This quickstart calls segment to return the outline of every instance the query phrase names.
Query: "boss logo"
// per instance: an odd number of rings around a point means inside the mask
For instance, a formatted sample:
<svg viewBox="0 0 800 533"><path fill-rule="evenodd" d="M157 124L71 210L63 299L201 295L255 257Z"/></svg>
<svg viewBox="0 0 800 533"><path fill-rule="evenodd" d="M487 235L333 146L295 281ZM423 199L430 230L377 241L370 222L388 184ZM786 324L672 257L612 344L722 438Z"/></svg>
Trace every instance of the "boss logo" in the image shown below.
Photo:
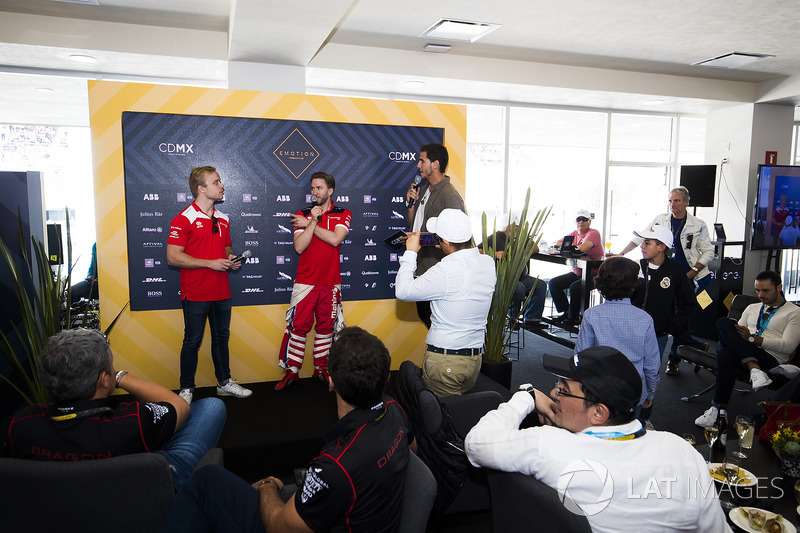
<svg viewBox="0 0 800 533"><path fill-rule="evenodd" d="M163 297L163 292L161 291L147 291L147 296L148 298L159 297L157 298Z"/></svg>
<svg viewBox="0 0 800 533"><path fill-rule="evenodd" d="M389 152L388 155L389 160L396 161L416 161L416 152L400 152L394 151L396 152Z"/></svg>
<svg viewBox="0 0 800 533"><path fill-rule="evenodd" d="M259 241L255 240L247 240L243 242L246 247L251 246L255 247L259 246Z"/></svg>
<svg viewBox="0 0 800 533"><path fill-rule="evenodd" d="M156 192L155 194L144 194L143 200L150 200L148 201L157 200L155 201L159 200L159 196Z"/></svg>
<svg viewBox="0 0 800 533"><path fill-rule="evenodd" d="M193 153L193 144L184 144L164 143L160 143L158 146L159 151L163 153L178 154L186 154Z"/></svg>

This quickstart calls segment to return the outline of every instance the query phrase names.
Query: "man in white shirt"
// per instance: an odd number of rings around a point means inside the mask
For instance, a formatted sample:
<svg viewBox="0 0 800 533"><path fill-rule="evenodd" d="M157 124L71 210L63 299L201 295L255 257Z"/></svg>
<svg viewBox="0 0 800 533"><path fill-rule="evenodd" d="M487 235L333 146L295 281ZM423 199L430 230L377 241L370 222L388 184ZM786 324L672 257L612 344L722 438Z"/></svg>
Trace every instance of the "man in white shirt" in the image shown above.
<svg viewBox="0 0 800 533"><path fill-rule="evenodd" d="M772 271L763 271L756 276L754 286L761 303L751 304L744 311L738 322L724 317L716 321L719 341L717 358L718 364L714 399L710 408L695 420L695 424L702 427L713 425L719 414L719 410L725 408L731 396L736 378L736 368L742 366L748 369L752 388L756 391L771 384L772 380L765 371L776 369L778 374L783 369L775 368L787 364L800 342L800 308L787 301L783 294L780 274Z"/></svg>
<svg viewBox="0 0 800 533"><path fill-rule="evenodd" d="M486 322L496 282L494 260L482 254L473 246L470 221L466 214L457 209L444 209L439 216L428 220L427 229L439 237L439 245L446 257L415 279L414 274L417 267L417 255L421 248L419 232L409 232L404 255L400 259L395 288L397 298L406 301L430 301L432 310L431 323L426 339L428 345L422 364L423 378L427 386L440 397L461 394L470 390L474 385L480 371Z"/></svg>
<svg viewBox="0 0 800 533"><path fill-rule="evenodd" d="M568 510L586 515L593 532L730 532L704 459L695 449L680 437L668 432L646 431L633 414L640 399L642 382L633 364L617 349L596 345L567 358L544 353L543 366L559 378L549 396L529 386L496 409L485 415L465 438L466 455L473 465L534 476L557 491ZM535 409L549 425L519 429L520 422Z"/></svg>

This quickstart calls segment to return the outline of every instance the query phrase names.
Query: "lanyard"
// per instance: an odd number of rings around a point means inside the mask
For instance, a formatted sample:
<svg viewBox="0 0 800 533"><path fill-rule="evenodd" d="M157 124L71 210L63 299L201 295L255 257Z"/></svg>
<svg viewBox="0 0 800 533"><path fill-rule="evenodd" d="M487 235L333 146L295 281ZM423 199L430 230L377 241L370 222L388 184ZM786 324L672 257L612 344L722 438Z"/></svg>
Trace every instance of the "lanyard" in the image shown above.
<svg viewBox="0 0 800 533"><path fill-rule="evenodd" d="M585 434L604 440L613 440L617 441L632 440L642 436L647 432L643 426L641 429L633 433L628 434L616 431L610 432L602 432L586 431Z"/></svg>
<svg viewBox="0 0 800 533"><path fill-rule="evenodd" d="M765 321L764 318L764 312L765 304L762 304L759 314L756 331L756 335L761 335L767 327L773 316L777 311L786 301L784 298L784 301L779 305L771 310L768 315Z"/></svg>

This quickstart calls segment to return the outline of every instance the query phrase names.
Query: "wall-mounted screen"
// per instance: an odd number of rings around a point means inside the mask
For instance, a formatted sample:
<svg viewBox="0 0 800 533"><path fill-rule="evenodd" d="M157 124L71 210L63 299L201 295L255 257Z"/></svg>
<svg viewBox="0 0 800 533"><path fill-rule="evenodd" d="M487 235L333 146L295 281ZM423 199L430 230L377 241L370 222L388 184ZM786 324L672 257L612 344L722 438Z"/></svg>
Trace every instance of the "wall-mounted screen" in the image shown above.
<svg viewBox="0 0 800 533"><path fill-rule="evenodd" d="M759 165L757 177L757 195L753 218L753 229L751 239L751 249L789 249L800 248L800 189L800 166Z"/></svg>

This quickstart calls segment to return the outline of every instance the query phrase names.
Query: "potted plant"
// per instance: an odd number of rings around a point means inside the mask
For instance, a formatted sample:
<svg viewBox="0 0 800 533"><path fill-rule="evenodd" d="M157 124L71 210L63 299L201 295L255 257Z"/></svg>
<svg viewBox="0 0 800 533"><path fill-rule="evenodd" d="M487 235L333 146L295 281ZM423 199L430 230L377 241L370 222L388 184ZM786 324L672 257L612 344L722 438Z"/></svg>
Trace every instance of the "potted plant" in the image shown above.
<svg viewBox="0 0 800 533"><path fill-rule="evenodd" d="M484 252L494 258L496 266L496 283L487 320L482 371L506 387L510 389L511 377L510 361L505 355L511 340L513 329L507 318L508 311L520 277L523 273L541 237L541 229L544 222L549 215L551 208L538 210L531 218L528 213L531 191L529 187L519 222L514 223L510 215L506 225L509 229L506 236L505 250L502 254L497 253L496 233L497 229L495 223L492 238L488 237L486 212L482 216L482 236ZM533 292L531 290L522 305L522 310L526 307ZM500 373L497 378L492 373Z"/></svg>
<svg viewBox="0 0 800 533"><path fill-rule="evenodd" d="M782 427L775 432L771 438L772 447L780 459L781 468L787 476L795 478L800 478L800 431L791 430L791 427Z"/></svg>

